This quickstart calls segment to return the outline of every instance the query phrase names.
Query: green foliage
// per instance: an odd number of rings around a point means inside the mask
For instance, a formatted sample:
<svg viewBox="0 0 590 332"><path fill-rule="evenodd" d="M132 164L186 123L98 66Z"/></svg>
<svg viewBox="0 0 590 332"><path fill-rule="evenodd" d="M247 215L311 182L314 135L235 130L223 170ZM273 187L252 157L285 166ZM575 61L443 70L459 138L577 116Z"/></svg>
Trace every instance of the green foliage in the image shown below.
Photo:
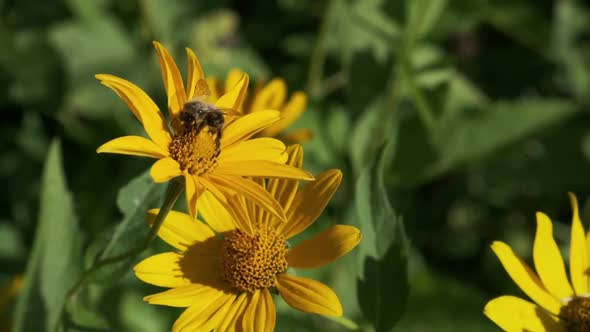
<svg viewBox="0 0 590 332"><path fill-rule="evenodd" d="M304 144L306 168L316 174L329 168L340 168L344 175L339 191L309 235L335 223L359 223L364 239L350 259L307 274L335 288L344 306L345 318L328 323L325 318L296 312L279 300L279 330L298 331L315 330L338 331L357 322L364 329L411 331L490 331L495 326L480 313L487 300L502 293L520 295L488 248L492 240L505 240L527 259L531 247L534 211L543 210L556 219L555 235L560 245L568 246L570 212L565 193L574 190L580 199L583 221L589 221L590 165L590 5L583 1L410 0L255 1L246 4L224 1L106 0L61 0L49 2L3 1L0 16L0 42L5 46L0 55L0 140L0 179L4 185L0 202L0 304L4 304L4 286L21 274L26 278L17 300L8 299L0 311L0 331L10 319L15 331L49 331L58 319L66 292L82 271L99 259L119 254L139 245L149 231L145 220L146 210L160 205L166 185L154 185L147 172L152 160L96 153L96 148L114 137L146 133L115 93L97 82L93 75L106 72L129 80L144 89L165 114L167 104L152 41L159 40L171 51L182 73L186 73L185 46L194 49L207 75L223 81L230 68L239 67L250 74L251 86L262 87L261 82L279 76L287 81L289 94L301 89L309 95L309 108L291 129L311 128L315 138ZM156 331L169 329L180 310L145 304L141 297L161 290L139 282L130 270L141 256L103 268L65 308L64 321L70 330ZM171 249L158 240L144 256Z"/></svg>
<svg viewBox="0 0 590 332"><path fill-rule="evenodd" d="M391 330L394 325L400 318L404 311L409 291L407 272L408 250L408 243L401 218L396 215L389 202L383 180L383 156L386 150L394 149L394 145L390 143L386 148L381 150L361 174L356 187L356 204L358 220L363 236L363 240L360 246L361 257L363 257L357 288L360 308L364 315L371 323L378 332Z"/></svg>
<svg viewBox="0 0 590 332"><path fill-rule="evenodd" d="M62 154L60 142L55 139L51 145L46 160L42 180L40 203L40 210L35 240L27 266L24 283L24 288L20 297L16 313L15 331L53 330L59 320L67 292L80 275L81 262L80 251L80 233L71 194L66 187L65 178L62 162Z"/></svg>

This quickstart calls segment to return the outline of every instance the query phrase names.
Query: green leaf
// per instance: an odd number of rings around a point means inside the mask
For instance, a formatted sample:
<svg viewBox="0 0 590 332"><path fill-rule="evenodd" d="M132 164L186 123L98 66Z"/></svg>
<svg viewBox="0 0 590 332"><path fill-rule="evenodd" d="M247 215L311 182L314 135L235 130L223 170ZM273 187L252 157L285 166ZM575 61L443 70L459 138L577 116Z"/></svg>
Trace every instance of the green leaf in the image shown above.
<svg viewBox="0 0 590 332"><path fill-rule="evenodd" d="M430 138L415 119L409 119L401 125L399 140L404 143L400 145L392 162L393 167L388 176L388 182L411 184L421 183L441 174L464 163L487 157L499 149L521 141L532 134L566 119L576 112L576 105L569 101L561 99L535 99L531 98L517 101L499 101L487 104L475 110L448 111L440 120Z"/></svg>
<svg viewBox="0 0 590 332"><path fill-rule="evenodd" d="M407 276L408 244L401 217L397 216L390 204L383 181L384 156L392 153L395 146L395 141L391 141L385 149L381 149L377 155L365 169L358 180L356 188L356 208L363 239L360 245L360 250L363 260L361 269L362 273L357 281L357 291L359 298L359 305L364 315L372 324L377 332L391 330L404 311L408 295L408 280Z"/></svg>
<svg viewBox="0 0 590 332"><path fill-rule="evenodd" d="M17 305L15 325L15 331L49 331L53 329L58 321L67 292L77 279L80 273L81 262L80 253L80 232L75 214L71 195L66 187L61 155L61 147L59 141L55 140L51 144L45 164L42 181L39 219L33 248L27 266L23 290Z"/></svg>
<svg viewBox="0 0 590 332"><path fill-rule="evenodd" d="M354 169L359 173L376 154L381 146L389 139L397 135L398 118L396 113L393 112L385 106L384 98L380 97L375 100L365 108L352 131L350 142L350 154Z"/></svg>
<svg viewBox="0 0 590 332"><path fill-rule="evenodd" d="M407 1L408 19L406 30L409 35L408 37L415 41L427 35L433 28L441 16L447 4L447 0L410 0L412 1Z"/></svg>
<svg viewBox="0 0 590 332"><path fill-rule="evenodd" d="M96 251L98 247L104 248L100 257L106 258L123 253L142 244L149 231L146 221L147 210L151 208L159 207L159 201L163 197L164 185L154 183L148 171L131 180L127 185L120 189L117 199L117 205L123 214L123 218L120 223L116 226L111 236L97 238L98 244L94 244L89 247L89 250ZM122 276L124 271L128 270L133 261L129 260L118 264L112 264L101 269L100 276L94 281L99 280L103 282L113 282L118 280L117 276Z"/></svg>

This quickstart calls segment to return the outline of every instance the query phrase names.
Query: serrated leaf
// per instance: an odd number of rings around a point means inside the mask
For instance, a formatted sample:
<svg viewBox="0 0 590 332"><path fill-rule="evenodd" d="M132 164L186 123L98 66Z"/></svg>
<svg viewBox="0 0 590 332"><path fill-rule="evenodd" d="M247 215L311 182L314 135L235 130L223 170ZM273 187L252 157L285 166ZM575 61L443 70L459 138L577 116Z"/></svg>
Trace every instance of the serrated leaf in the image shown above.
<svg viewBox="0 0 590 332"><path fill-rule="evenodd" d="M408 245L402 221L395 213L389 202L383 180L384 156L392 153L395 148L395 142L391 141L386 148L379 151L368 166L364 170L357 183L356 190L356 205L358 221L363 235L363 240L360 245L360 251L363 258L360 277L357 281L357 291L359 298L359 305L364 315L372 324L377 332L389 331L400 318L405 308L408 294L407 265Z"/></svg>
<svg viewBox="0 0 590 332"><path fill-rule="evenodd" d="M66 186L61 156L61 147L58 141L54 140L51 144L45 165L42 181L39 220L32 252L27 265L23 291L19 299L16 312L15 331L48 331L53 330L59 318L67 292L77 279L80 273L81 266L80 247L80 232L75 214L71 195Z"/></svg>

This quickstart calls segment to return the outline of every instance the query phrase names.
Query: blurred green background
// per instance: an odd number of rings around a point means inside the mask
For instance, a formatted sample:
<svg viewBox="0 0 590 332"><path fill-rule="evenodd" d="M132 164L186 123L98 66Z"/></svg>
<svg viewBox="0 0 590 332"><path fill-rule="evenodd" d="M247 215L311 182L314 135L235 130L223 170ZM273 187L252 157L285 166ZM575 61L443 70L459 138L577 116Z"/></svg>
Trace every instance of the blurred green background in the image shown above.
<svg viewBox="0 0 590 332"><path fill-rule="evenodd" d="M559 244L569 245L570 209L566 192L577 192L585 219L589 221L590 157L590 5L584 1L514 0L331 0L229 1L101 0L0 0L0 137L0 196L0 289L6 290L0 300L2 326L25 326L22 319L39 320L39 330L55 317L59 299L47 298L48 288L67 289L72 282L51 271L75 275L108 245L114 253L133 246L147 231L143 222L145 208L156 207L166 186L152 184L145 174L127 184L150 167L152 160L94 153L99 145L117 136L144 133L142 128L118 97L94 78L95 73L109 73L131 80L147 91L163 110L167 104L152 41L159 40L172 52L183 73L186 66L184 46L195 50L208 76L222 78L235 66L249 73L253 84L278 76L286 79L290 92L305 90L311 99L307 111L294 127L314 129L315 139L305 144L305 167L315 173L330 168L341 168L345 175L341 188L308 237L334 223L352 223L366 229L366 215L375 212L365 200L385 190L393 208L391 224L405 227L409 250L399 232L365 237L363 248L319 271L302 272L332 285L342 299L346 316L370 331L370 319L363 315L363 283L358 283L369 246L397 247L398 263L382 283L393 285L388 296L392 317L404 313L394 329L400 331L493 331L497 328L481 314L486 301L501 294L520 294L488 247L496 239L509 243L525 260L530 258L535 225L534 211L545 211L556 221L555 232ZM88 288L69 312L73 331L167 331L181 310L144 304L142 297L159 290L139 282L130 271L134 260L109 269ZM339 331L345 328L320 317L299 313L280 302L277 331ZM18 306L5 295L11 280L29 270ZM170 249L160 240L146 255ZM408 289L404 279L407 254Z"/></svg>

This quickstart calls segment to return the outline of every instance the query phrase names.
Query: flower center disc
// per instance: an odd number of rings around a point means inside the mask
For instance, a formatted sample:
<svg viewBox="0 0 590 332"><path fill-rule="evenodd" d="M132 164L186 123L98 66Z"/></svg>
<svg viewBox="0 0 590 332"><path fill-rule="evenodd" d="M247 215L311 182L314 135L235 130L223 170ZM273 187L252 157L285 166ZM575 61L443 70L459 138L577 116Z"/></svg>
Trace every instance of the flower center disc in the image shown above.
<svg viewBox="0 0 590 332"><path fill-rule="evenodd" d="M576 332L590 332L590 297L575 297L569 301L566 305L562 307L559 315L565 322L567 327L567 331Z"/></svg>
<svg viewBox="0 0 590 332"><path fill-rule="evenodd" d="M288 249L285 240L283 236L275 233L274 230L259 229L255 235L251 236L238 230L234 231L227 235L222 249L221 272L223 277L231 286L242 291L253 293L255 290L274 287L275 281L277 274L285 272L288 266L286 258L286 254Z"/></svg>
<svg viewBox="0 0 590 332"><path fill-rule="evenodd" d="M169 146L169 150L171 157L179 163L181 171L187 170L192 174L199 175L207 173L214 169L217 165L217 158L220 152L216 144L217 134L210 133L209 128L205 128L199 132L193 130L187 131L174 137Z"/></svg>

